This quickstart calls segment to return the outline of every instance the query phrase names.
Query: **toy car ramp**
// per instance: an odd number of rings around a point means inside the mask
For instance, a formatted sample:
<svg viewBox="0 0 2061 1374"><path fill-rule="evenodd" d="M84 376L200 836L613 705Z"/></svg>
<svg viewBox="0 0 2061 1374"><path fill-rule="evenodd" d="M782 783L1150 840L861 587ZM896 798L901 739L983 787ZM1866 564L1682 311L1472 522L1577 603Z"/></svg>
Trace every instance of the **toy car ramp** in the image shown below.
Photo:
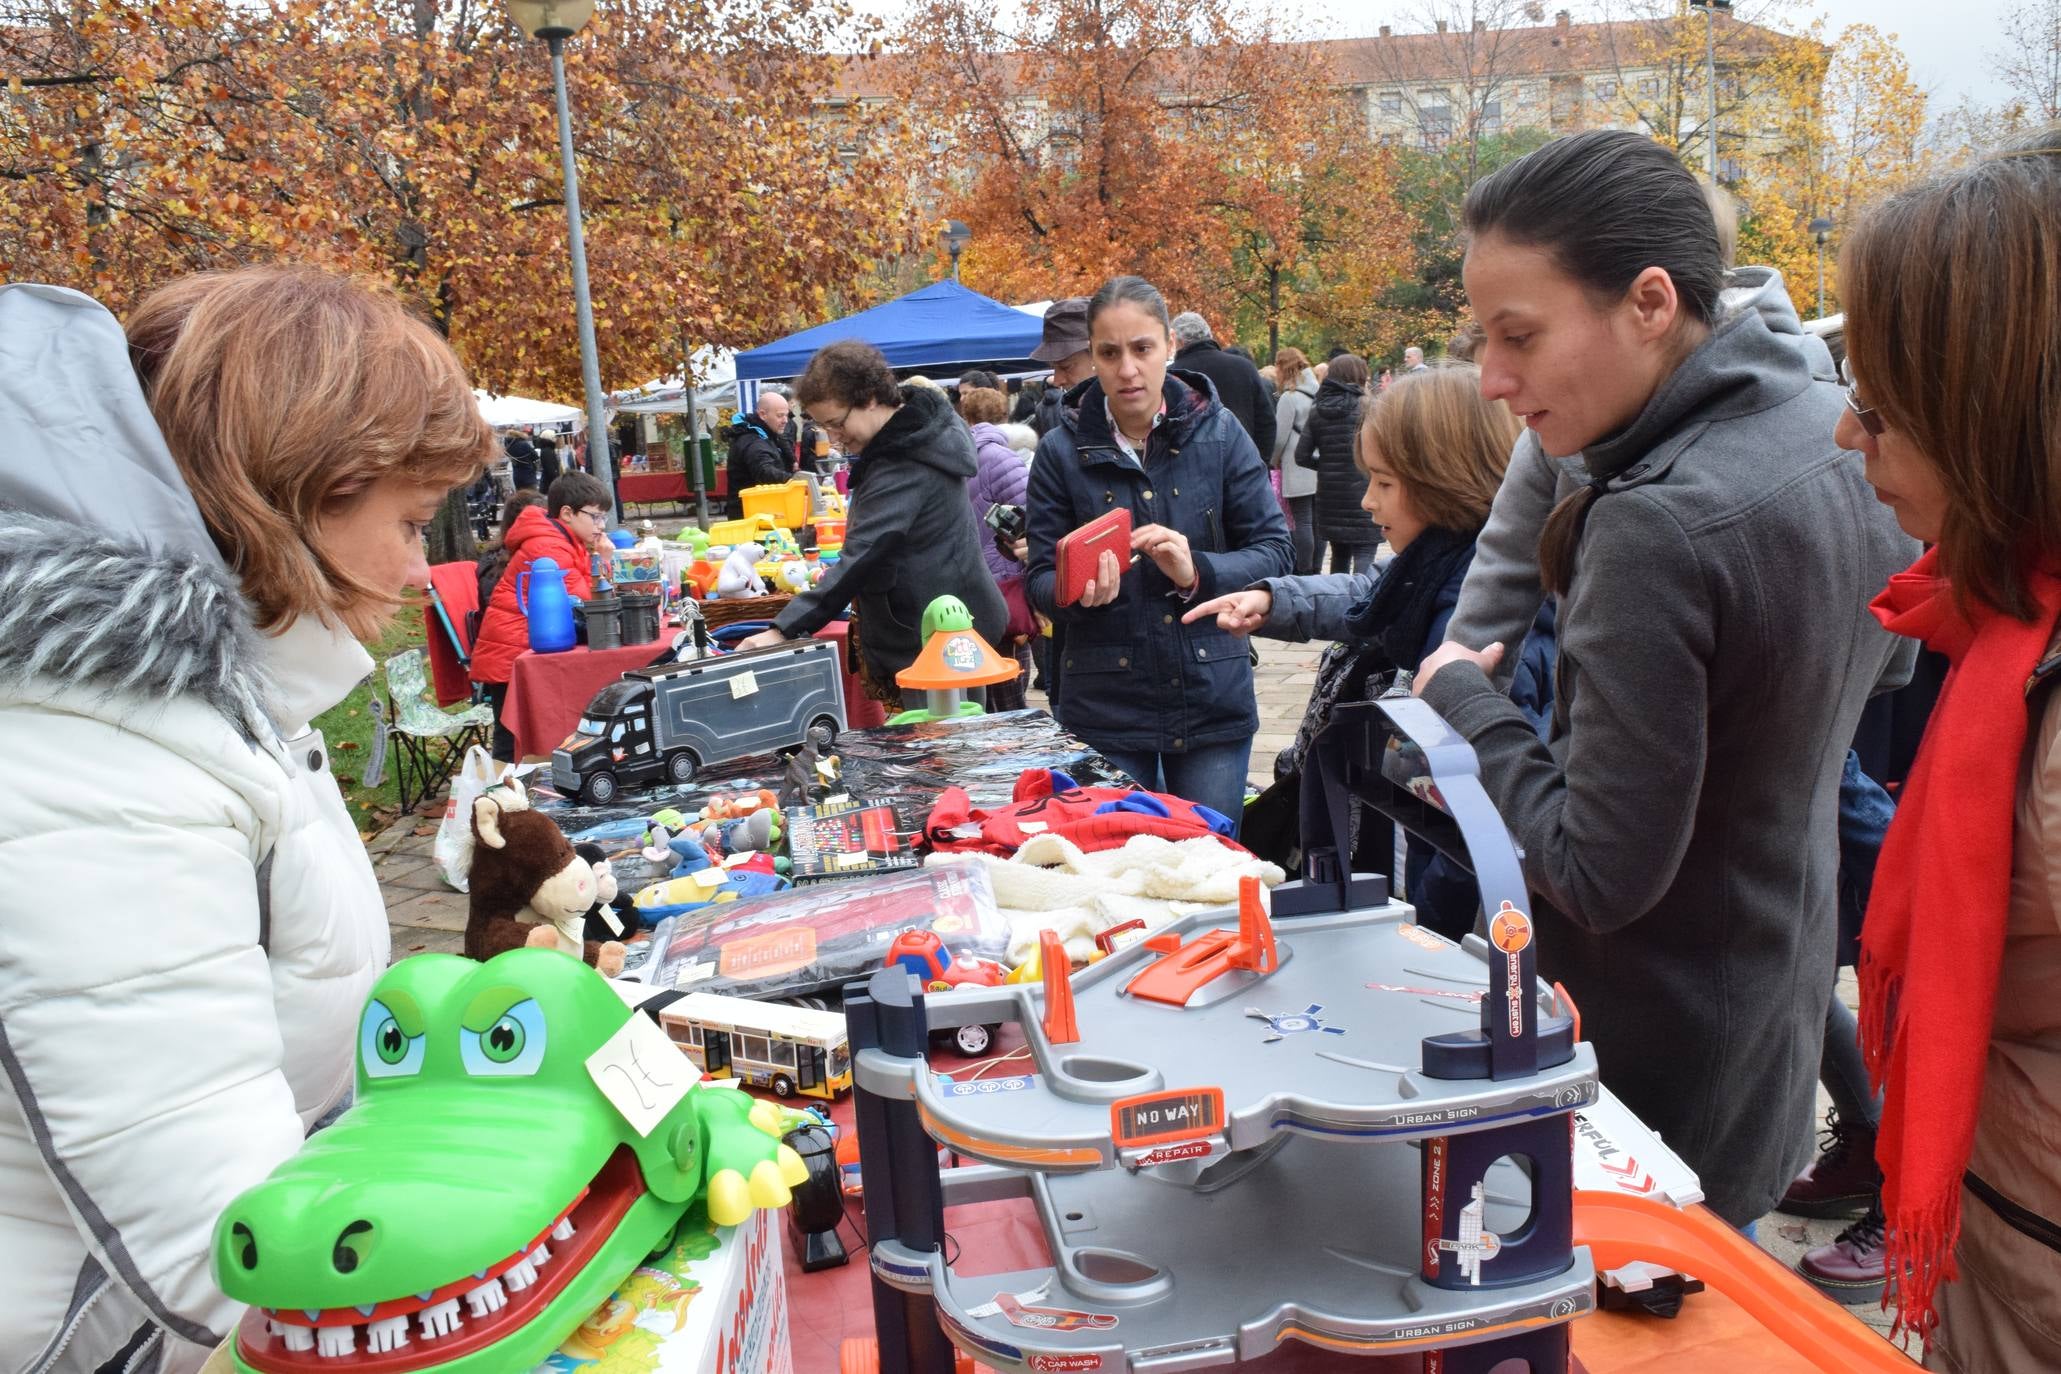
<svg viewBox="0 0 2061 1374"><path fill-rule="evenodd" d="M1679 1209L1653 1199L1578 1189L1575 1194L1574 1235L1577 1244L1587 1245L1599 1270L1639 1261L1660 1263L1697 1277L1744 1308L1770 1332L1821 1369L1846 1374L1913 1370L1914 1362L1838 1306L1812 1290L1758 1246L1703 1207Z"/></svg>
<svg viewBox="0 0 2061 1374"><path fill-rule="evenodd" d="M1054 1268L968 1277L950 1271L943 1255L877 1239L871 1252L874 1275L888 1285L929 1298L954 1345L996 1371L1189 1369L1258 1359L1290 1339L1351 1354L1401 1353L1485 1340L1568 1320L1592 1307L1594 1274L1585 1254L1574 1250L1559 1271L1527 1283L1483 1284L1437 1287L1421 1276L1422 1228L1394 1223L1394 1199L1414 1196L1420 1184L1421 1150L1283 1134L1268 1147L1223 1159L1193 1179L1111 1171L1053 1176L996 1170L953 1170L945 1181L948 1205L969 1191L984 1200L1027 1193L1035 1200ZM1516 1162L1492 1165L1474 1195L1472 1236L1524 1238L1532 1226L1531 1184ZM1456 1245L1451 1258L1465 1269L1467 1253ZM1227 1228L1227 1208L1248 1224ZM1285 1293L1252 1281L1264 1274Z"/></svg>

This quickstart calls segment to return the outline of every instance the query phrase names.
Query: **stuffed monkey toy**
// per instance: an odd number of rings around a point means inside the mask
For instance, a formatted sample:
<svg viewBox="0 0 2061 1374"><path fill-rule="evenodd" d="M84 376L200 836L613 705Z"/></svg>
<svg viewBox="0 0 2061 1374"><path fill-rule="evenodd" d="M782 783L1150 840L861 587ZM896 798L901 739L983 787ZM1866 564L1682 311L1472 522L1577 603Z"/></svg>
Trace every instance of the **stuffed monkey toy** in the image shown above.
<svg viewBox="0 0 2061 1374"><path fill-rule="evenodd" d="M621 971L626 955L621 942L584 939L584 925L598 893L595 874L549 817L527 809L525 801L507 789L490 789L474 801L472 823L475 844L469 883L470 904L463 952L481 962L515 947L551 947L583 960L608 977Z"/></svg>

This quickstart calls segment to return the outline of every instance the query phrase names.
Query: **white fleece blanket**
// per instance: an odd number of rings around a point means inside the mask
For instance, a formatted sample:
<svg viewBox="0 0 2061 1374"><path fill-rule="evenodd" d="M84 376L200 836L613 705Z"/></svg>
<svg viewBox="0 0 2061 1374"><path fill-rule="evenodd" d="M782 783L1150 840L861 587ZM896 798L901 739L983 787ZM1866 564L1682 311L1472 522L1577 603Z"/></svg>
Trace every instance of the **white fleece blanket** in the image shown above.
<svg viewBox="0 0 2061 1374"><path fill-rule="evenodd" d="M1083 962L1095 951L1094 936L1136 918L1152 930L1191 912L1236 904L1241 877L1256 876L1270 888L1286 880L1279 867L1207 836L1174 842L1154 835L1134 835L1123 847L1089 853L1061 837L1045 834L1031 837L1010 860L979 854L932 854L927 864L972 863L986 867L1000 911L1010 924L1009 963L1020 967L1036 952L1042 930L1057 931L1073 961Z"/></svg>

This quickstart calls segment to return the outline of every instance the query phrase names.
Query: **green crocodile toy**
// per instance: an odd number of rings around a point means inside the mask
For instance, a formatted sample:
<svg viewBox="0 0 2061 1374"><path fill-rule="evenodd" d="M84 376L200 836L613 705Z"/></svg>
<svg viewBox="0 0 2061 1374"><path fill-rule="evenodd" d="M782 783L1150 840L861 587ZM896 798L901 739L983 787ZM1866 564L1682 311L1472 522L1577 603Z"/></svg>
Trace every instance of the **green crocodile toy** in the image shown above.
<svg viewBox="0 0 2061 1374"><path fill-rule="evenodd" d="M348 1111L226 1210L216 1226L212 1265L223 1292L251 1307L236 1332L236 1368L249 1374L438 1371L442 1374L518 1374L542 1362L646 1258L672 1245L675 1229L698 1196L717 1225L742 1223L755 1208L784 1206L807 1168L778 1135L783 1113L736 1090L696 1083L641 1132L631 1117L653 1112L693 1070L682 1055L628 1023L635 1014L592 969L551 949L516 949L483 964L450 955L421 955L395 964L374 988L357 1034L356 1099ZM640 1035L656 1059L623 1055Z"/></svg>

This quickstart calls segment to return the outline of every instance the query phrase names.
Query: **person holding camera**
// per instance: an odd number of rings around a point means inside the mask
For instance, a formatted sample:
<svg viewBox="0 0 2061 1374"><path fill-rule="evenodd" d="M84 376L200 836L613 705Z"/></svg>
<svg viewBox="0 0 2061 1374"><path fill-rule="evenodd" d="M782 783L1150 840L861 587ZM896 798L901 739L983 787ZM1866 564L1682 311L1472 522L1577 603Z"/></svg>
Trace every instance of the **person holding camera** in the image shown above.
<svg viewBox="0 0 2061 1374"><path fill-rule="evenodd" d="M1030 469L1000 428L1010 406L1005 392L983 386L965 387L962 382L959 410L969 425L975 443L977 470L967 487L974 514L983 522L981 545L983 557L1011 612L1005 639L994 647L1014 657L1024 673L1017 680L988 688L987 705L992 710L1017 710L1026 706L1025 687L1031 671L1030 640L1037 630L1022 588L1024 568L1011 547L1018 540Z"/></svg>

